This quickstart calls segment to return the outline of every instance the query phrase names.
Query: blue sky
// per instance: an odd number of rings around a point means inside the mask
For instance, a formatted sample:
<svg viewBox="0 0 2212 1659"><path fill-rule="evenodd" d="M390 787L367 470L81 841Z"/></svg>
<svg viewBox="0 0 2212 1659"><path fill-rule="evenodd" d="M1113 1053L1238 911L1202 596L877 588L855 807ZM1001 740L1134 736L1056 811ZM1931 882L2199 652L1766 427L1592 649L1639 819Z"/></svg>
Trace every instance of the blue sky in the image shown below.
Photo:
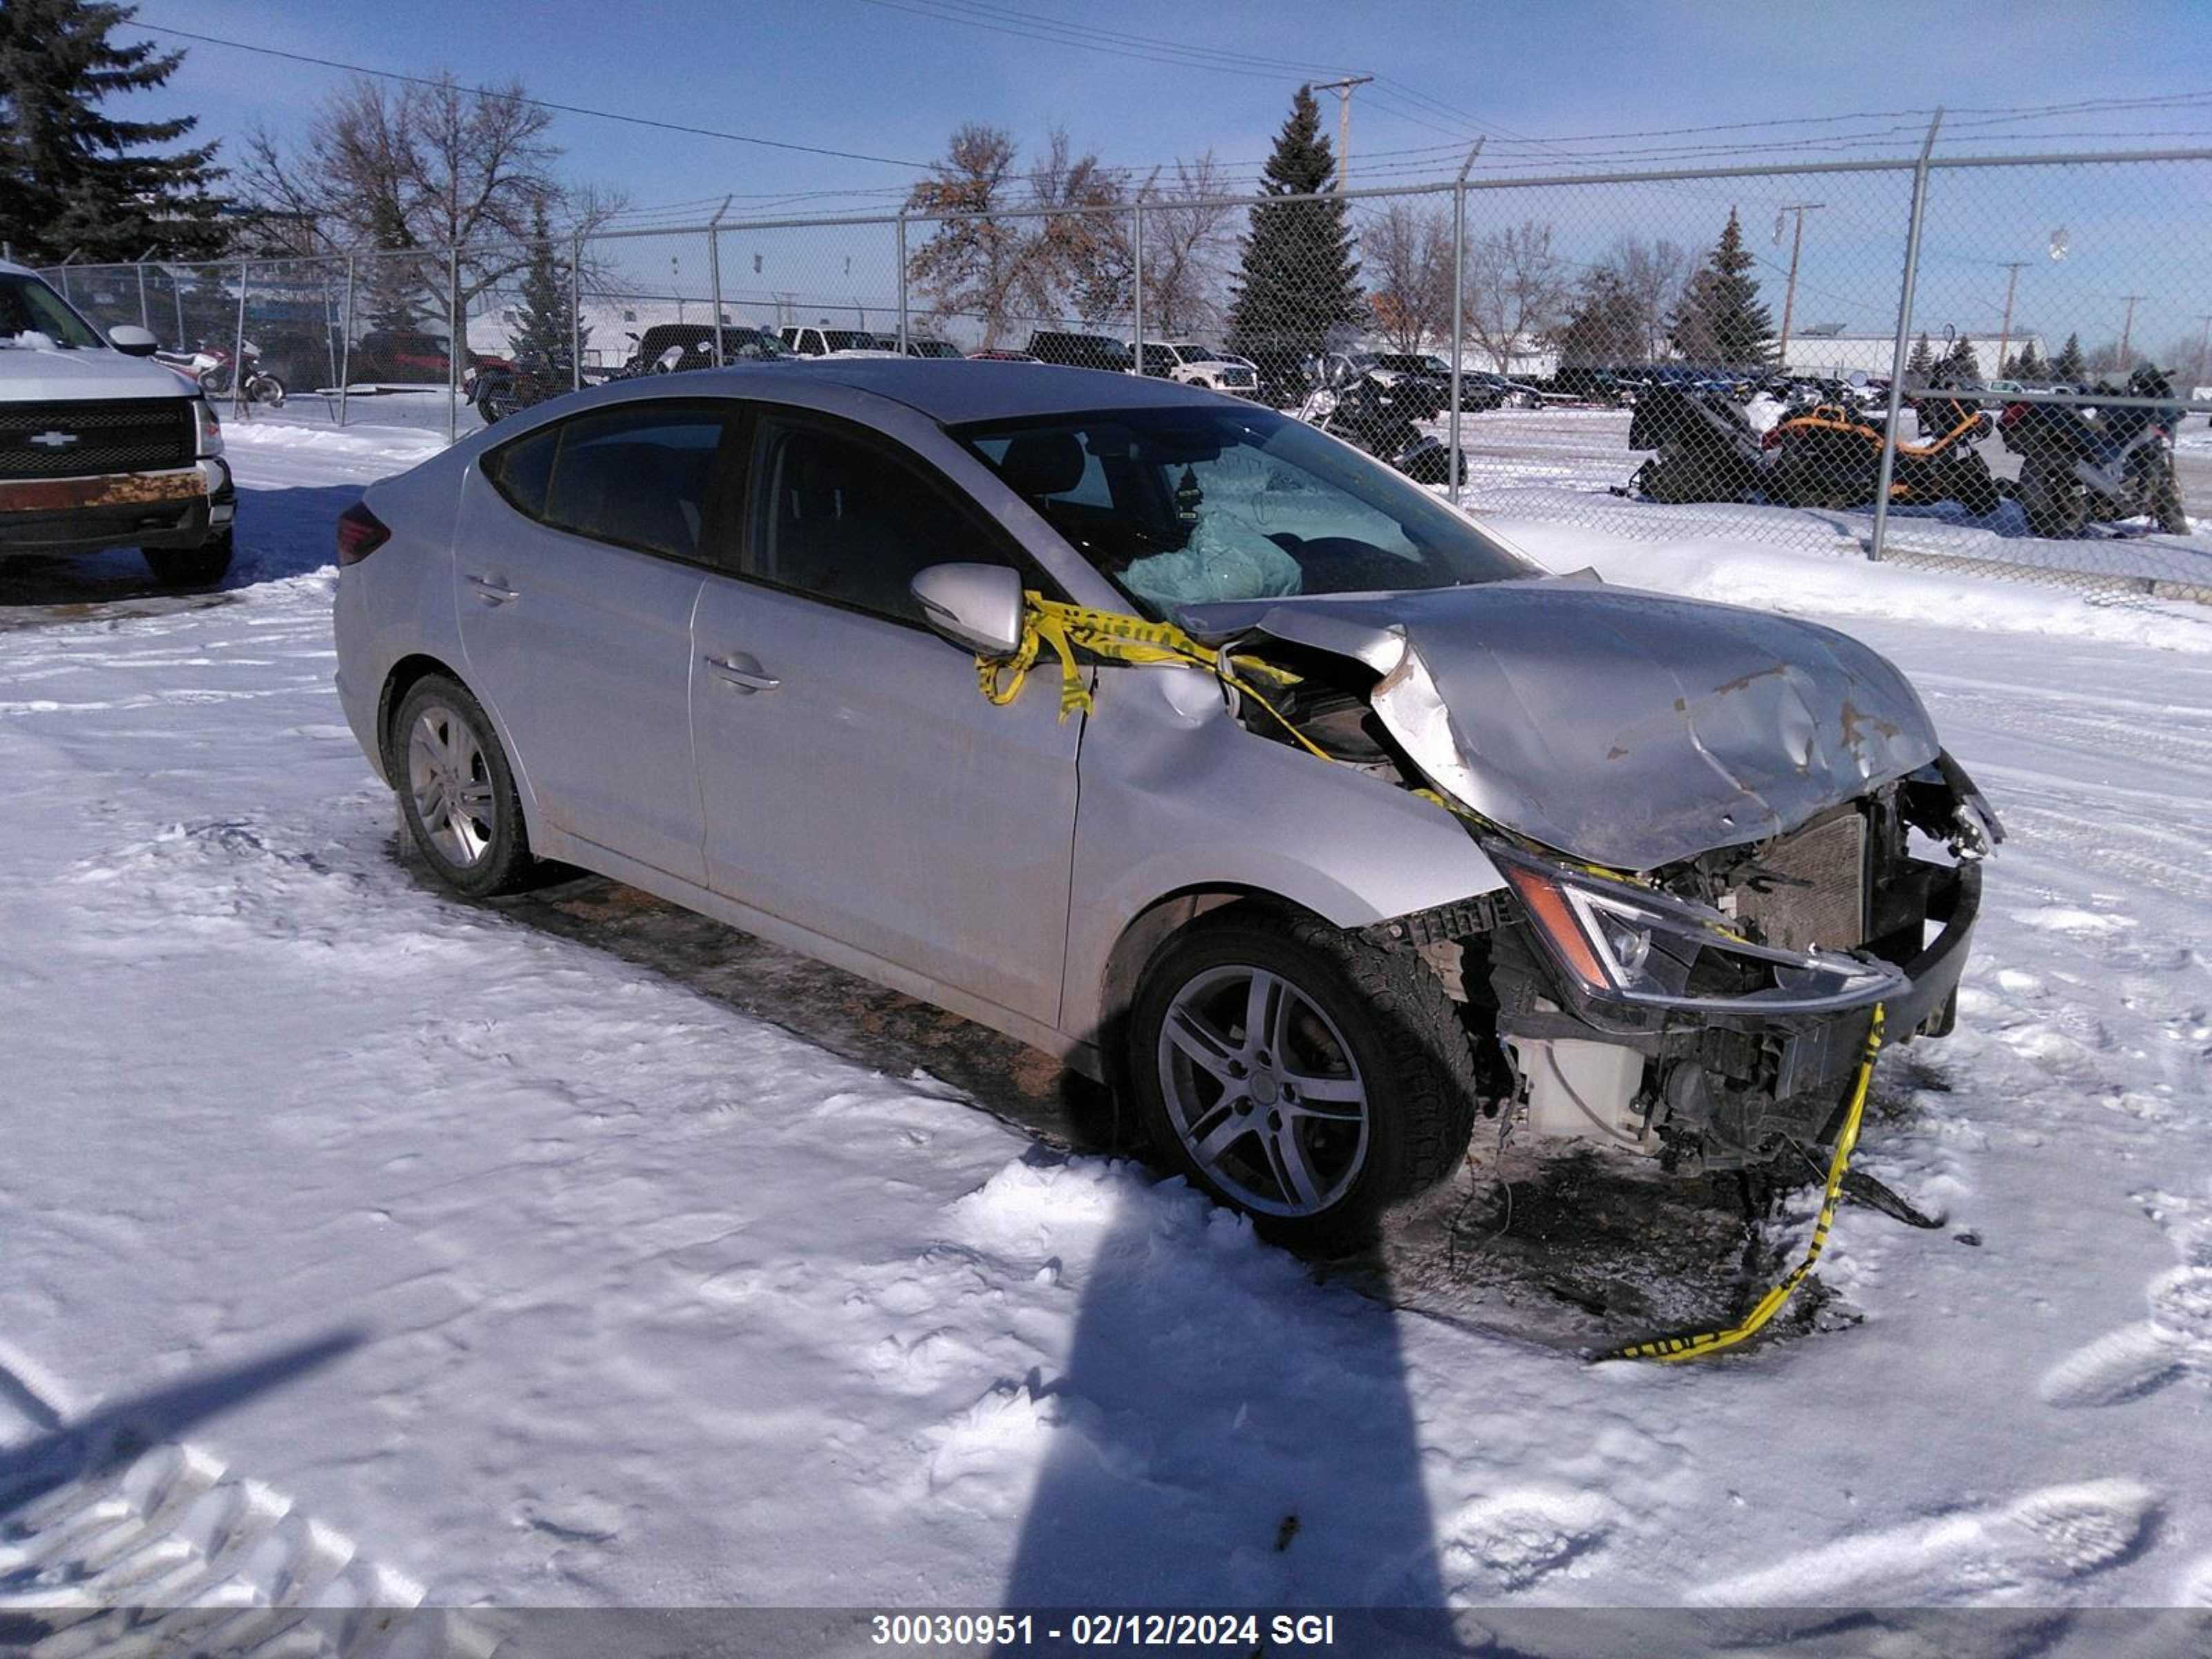
<svg viewBox="0 0 2212 1659"><path fill-rule="evenodd" d="M1489 133L1482 172L1504 173L1559 153L1735 142L1729 133L1534 148L1528 140L1949 105L1960 150L1996 149L2006 133L2048 133L2066 148L2212 142L2212 105L1998 122L1996 108L2212 90L2212 33L2203 3L2019 3L1970 7L1862 0L1845 5L1692 3L1499 5L1401 0L1376 6L1279 0L1263 5L1128 0L1111 9L1043 0L954 1L1019 32L1038 19L1084 29L1103 50L1084 50L953 20L945 0L656 0L620 9L583 2L276 5L240 0L145 0L140 21L400 71L521 81L533 95L731 131L915 161L928 161L963 119L1004 125L1030 146L1054 125L1112 164L1142 166L1210 150L1246 179L1264 155L1297 82L1348 69L1378 76L1354 100L1353 183L1449 177L1457 146ZM2118 332L2119 295L2150 288L2136 326L2163 340L2212 307L2203 267L2206 167L2154 177L1985 175L1960 180L1950 218L1932 241L1923 316L1993 332L2008 260L2027 258L2016 316L2029 326ZM1775 204L1835 197L1809 220L1798 319L1881 327L1903 185L1863 179L1833 185L1717 183L1598 196L1510 192L1487 199L1498 216L1551 218L1578 251L1623 226L1705 246L1735 204L1763 258L1787 257L1771 240ZM915 171L562 116L553 128L574 179L620 186L635 209L684 217L733 193L733 216L818 191L882 191L805 202L836 212L891 203ZM198 114L208 134L231 141L254 124L295 134L342 73L198 45L167 91L135 102ZM1878 115L1774 133L1850 143L1847 154L1887 153L1922 117ZM1213 67L1151 61L1107 30L1222 55ZM2064 225L2070 248L2063 266L2047 259L2049 232Z"/></svg>

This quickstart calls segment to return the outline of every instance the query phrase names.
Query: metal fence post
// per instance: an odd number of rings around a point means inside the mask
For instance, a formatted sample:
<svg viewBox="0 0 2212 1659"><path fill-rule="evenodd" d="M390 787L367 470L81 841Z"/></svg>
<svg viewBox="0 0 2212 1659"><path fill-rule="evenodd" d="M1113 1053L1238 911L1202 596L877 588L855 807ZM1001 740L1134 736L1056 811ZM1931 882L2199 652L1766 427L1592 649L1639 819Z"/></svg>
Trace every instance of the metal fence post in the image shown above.
<svg viewBox="0 0 2212 1659"><path fill-rule="evenodd" d="M723 321L719 252L719 225L721 210L718 210L708 229L711 303L710 322L713 365L718 368L725 366L721 329Z"/></svg>
<svg viewBox="0 0 2212 1659"><path fill-rule="evenodd" d="M234 354L232 362L233 410L234 417L242 416L246 410L245 329L249 279L249 265L242 259L240 265L240 279Z"/></svg>
<svg viewBox="0 0 2212 1659"><path fill-rule="evenodd" d="M570 337L572 368L572 391L581 390L580 360L581 346L580 292L583 237L580 230L572 236L570 312Z"/></svg>
<svg viewBox="0 0 2212 1659"><path fill-rule="evenodd" d="M1887 429L1878 470L1874 520L1869 553L1870 562L1880 562L1884 556L1890 495L1899 438L1904 378L1914 305L1917 264L1929 177L1929 162L1944 112L1939 106L1933 116L1913 173L1908 232L1887 408Z"/></svg>
<svg viewBox="0 0 2212 1659"><path fill-rule="evenodd" d="M461 361L466 349L464 337L465 323L459 296L459 249L457 246L449 247L448 293L449 348L448 352L448 403L447 435L449 446L457 440Z"/></svg>
<svg viewBox="0 0 2212 1659"><path fill-rule="evenodd" d="M1134 337L1133 348L1135 374L1142 378L1147 372L1144 354L1143 217L1141 193L1133 204L1133 286Z"/></svg>
<svg viewBox="0 0 2212 1659"><path fill-rule="evenodd" d="M185 337L181 284L178 281L175 270L172 269L169 272L177 325L175 337L176 349L180 351L189 350L191 343Z"/></svg>
<svg viewBox="0 0 2212 1659"><path fill-rule="evenodd" d="M1466 183L1468 175L1482 149L1484 139L1480 137L1459 171L1454 190L1454 246L1452 295L1450 398L1447 465L1449 479L1448 499L1455 507L1460 501L1462 485L1461 418L1462 404L1462 358L1464 341L1464 287Z"/></svg>
<svg viewBox="0 0 2212 1659"><path fill-rule="evenodd" d="M909 314L907 242L907 216L905 210L902 208L896 219L896 255L897 263L898 337L902 354L909 350Z"/></svg>
<svg viewBox="0 0 2212 1659"><path fill-rule="evenodd" d="M350 377L350 340L353 331L356 301L356 257L349 252L345 263L345 294L342 315L338 375L338 425L342 428L346 425L348 393Z"/></svg>
<svg viewBox="0 0 2212 1659"><path fill-rule="evenodd" d="M137 278L142 328L151 333L144 264L143 260L137 264Z"/></svg>

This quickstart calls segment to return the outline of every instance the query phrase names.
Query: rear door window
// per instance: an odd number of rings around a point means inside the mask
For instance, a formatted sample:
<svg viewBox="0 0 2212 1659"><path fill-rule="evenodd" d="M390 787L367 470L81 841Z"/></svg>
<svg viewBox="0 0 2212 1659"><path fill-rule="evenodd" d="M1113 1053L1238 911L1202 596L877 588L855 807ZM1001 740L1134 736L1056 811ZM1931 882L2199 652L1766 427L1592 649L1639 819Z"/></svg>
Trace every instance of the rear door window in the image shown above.
<svg viewBox="0 0 2212 1659"><path fill-rule="evenodd" d="M653 403L623 405L580 416L533 431L489 453L480 465L486 478L516 510L551 527L605 542L691 562L712 562L707 532L720 484L728 477L718 463L732 416L724 403Z"/></svg>

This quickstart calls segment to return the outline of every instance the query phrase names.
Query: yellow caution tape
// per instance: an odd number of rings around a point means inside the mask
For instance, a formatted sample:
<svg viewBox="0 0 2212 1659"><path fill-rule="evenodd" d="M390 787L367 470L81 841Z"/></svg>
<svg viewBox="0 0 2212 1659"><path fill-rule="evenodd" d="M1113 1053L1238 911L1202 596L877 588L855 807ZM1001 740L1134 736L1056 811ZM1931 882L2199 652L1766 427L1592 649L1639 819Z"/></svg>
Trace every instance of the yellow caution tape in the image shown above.
<svg viewBox="0 0 2212 1659"><path fill-rule="evenodd" d="M1670 1364L1701 1358L1746 1341L1772 1319L1813 1268L1825 1246L1839 1199L1842 1183L1858 1136L1875 1058L1881 1045L1884 1011L1879 1004L1875 1008L1861 1065L1844 1122L1832 1158L1822 1204L1805 1256L1779 1284L1771 1288L1739 1323L1722 1330L1655 1339L1629 1345L1597 1356L1599 1359L1646 1358Z"/></svg>
<svg viewBox="0 0 2212 1659"><path fill-rule="evenodd" d="M1101 659L1139 665L1181 663L1202 668L1268 713L1300 746L1322 759L1332 758L1311 742L1250 683L1260 678L1279 687L1297 684L1298 677L1250 657L1234 658L1198 641L1176 625L1050 600L1033 590L1026 592L1021 644L1009 658L976 657L978 680L982 695L994 705L1004 706L1017 699L1043 647L1049 646L1060 662L1060 719L1092 709L1092 697L1073 654L1079 648Z"/></svg>

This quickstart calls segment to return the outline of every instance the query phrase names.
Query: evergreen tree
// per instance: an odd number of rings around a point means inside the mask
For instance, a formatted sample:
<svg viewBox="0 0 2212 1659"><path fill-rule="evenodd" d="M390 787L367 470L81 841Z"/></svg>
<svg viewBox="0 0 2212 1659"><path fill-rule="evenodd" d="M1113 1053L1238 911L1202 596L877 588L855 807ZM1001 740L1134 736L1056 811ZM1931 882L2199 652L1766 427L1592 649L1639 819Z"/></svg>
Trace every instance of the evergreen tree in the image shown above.
<svg viewBox="0 0 2212 1659"><path fill-rule="evenodd" d="M1344 202L1331 200L1257 204L1252 209L1228 322L1231 349L1311 352L1324 349L1330 330L1365 320L1366 306L1359 287ZM1271 197L1311 194L1326 190L1336 172L1331 147L1320 131L1319 110L1310 88L1301 87L1264 170L1263 192Z"/></svg>
<svg viewBox="0 0 2212 1659"><path fill-rule="evenodd" d="M1970 337L1960 336L1954 340L1938 365L1938 368L1942 376L1948 380L1979 379L1979 361Z"/></svg>
<svg viewBox="0 0 2212 1659"><path fill-rule="evenodd" d="M2010 378L2021 380L2041 380L2048 378L2051 373L2050 366L2043 357L2037 342L2032 338L2013 356L2008 374Z"/></svg>
<svg viewBox="0 0 2212 1659"><path fill-rule="evenodd" d="M1770 312L1759 300L1759 283L1749 273L1756 261L1743 244L1738 216L1733 207L1723 231L1706 264L1692 276L1685 290L1669 333L1675 349L1689 362L1732 368L1746 368L1769 364L1774 358L1774 331Z"/></svg>
<svg viewBox="0 0 2212 1659"><path fill-rule="evenodd" d="M2052 380L2063 383L2077 384L2086 377L2087 371L2087 359L2078 339L2078 333L2069 333L2059 355L2051 362L2051 373Z"/></svg>
<svg viewBox="0 0 2212 1659"><path fill-rule="evenodd" d="M134 16L135 8L92 0L7 0L0 7L0 240L12 245L18 259L56 262L72 254L93 263L133 260L154 249L175 258L200 258L221 252L228 236L218 217L223 205L209 190L223 172L214 165L215 144L165 152L156 149L186 136L198 124L193 117L143 122L111 118L100 109L112 95L161 87L183 61L182 52L158 55L149 44L112 45L108 34Z"/></svg>
<svg viewBox="0 0 2212 1659"><path fill-rule="evenodd" d="M1609 268L1600 268L1586 276L1572 312L1552 339L1562 368L1583 368L1638 361L1648 348L1643 310L1635 295L1625 285L1619 273Z"/></svg>
<svg viewBox="0 0 2212 1659"><path fill-rule="evenodd" d="M1937 361L1928 334L1923 333L1917 340L1907 359L1905 373L1909 381L1925 382L1933 373Z"/></svg>
<svg viewBox="0 0 2212 1659"><path fill-rule="evenodd" d="M541 204L533 211L533 241L521 281L518 320L510 335L510 344L518 359L534 356L560 373L568 370L571 349L568 269L556 259L544 208ZM589 329L579 326L577 344L588 339Z"/></svg>

